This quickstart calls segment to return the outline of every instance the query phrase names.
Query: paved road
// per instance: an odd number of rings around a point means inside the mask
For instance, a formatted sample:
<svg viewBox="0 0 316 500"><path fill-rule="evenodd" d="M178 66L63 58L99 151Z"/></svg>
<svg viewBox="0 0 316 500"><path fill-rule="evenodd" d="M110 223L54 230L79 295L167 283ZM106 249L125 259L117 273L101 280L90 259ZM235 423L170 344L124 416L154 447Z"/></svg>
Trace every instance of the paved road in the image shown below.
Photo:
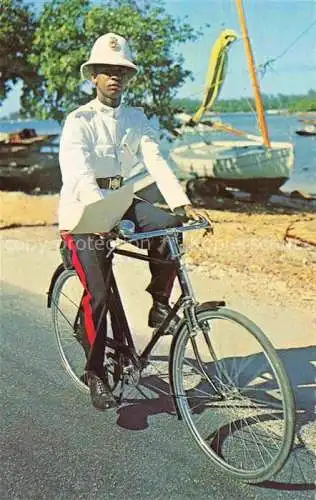
<svg viewBox="0 0 316 500"><path fill-rule="evenodd" d="M77 391L64 373L59 361L48 313L45 309L45 297L5 283L1 300L2 346L2 385L4 393L1 426L2 456L1 461L2 485L1 499L148 499L216 499L246 498L253 499L314 498L312 489L313 471L311 459L305 448L297 449L287 466L273 481L257 486L242 484L230 478L212 465L200 452L188 434L183 423L178 422L165 405L141 408L133 406L118 414L115 409L101 414L91 407L88 396ZM293 353L284 353L288 364L300 360L306 365L312 353L307 349Z"/></svg>

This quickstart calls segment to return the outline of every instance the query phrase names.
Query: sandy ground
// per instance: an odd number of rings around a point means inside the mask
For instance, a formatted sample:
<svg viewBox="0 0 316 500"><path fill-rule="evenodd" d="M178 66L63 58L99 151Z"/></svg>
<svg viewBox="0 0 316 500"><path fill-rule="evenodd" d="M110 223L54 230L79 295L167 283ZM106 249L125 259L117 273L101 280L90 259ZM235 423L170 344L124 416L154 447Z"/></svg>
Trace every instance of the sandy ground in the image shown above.
<svg viewBox="0 0 316 500"><path fill-rule="evenodd" d="M207 211L214 224L214 234L203 237L200 231L186 235L187 261L192 268L199 268L200 274L218 281L228 280L241 282L244 289L256 299L284 307L292 307L301 306L311 310L316 309L316 220L315 213L256 204L245 203L217 197L209 206ZM42 240L43 236L58 238L57 228L44 230L41 226L50 226L56 223L57 215L58 195L29 196L19 192L0 192L0 229L3 237L12 237L16 239L26 239ZM26 231L27 225L31 228Z"/></svg>
<svg viewBox="0 0 316 500"><path fill-rule="evenodd" d="M57 207L59 196L57 195L47 195L35 196L27 195L21 192L10 192L0 191L0 228L30 225L34 226L49 225L56 223L57 215Z"/></svg>

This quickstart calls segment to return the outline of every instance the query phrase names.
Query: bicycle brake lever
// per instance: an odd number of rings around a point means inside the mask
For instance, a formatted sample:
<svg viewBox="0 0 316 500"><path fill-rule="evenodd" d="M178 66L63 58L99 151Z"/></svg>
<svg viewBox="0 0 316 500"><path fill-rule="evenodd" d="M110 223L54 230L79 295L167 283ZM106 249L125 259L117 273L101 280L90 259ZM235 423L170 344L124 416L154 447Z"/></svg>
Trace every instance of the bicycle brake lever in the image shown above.
<svg viewBox="0 0 316 500"><path fill-rule="evenodd" d="M107 253L106 254L106 258L109 258L111 255L115 250L117 248L127 242L124 240L118 240L118 236L116 234L116 238L115 240L111 240L111 248L109 248Z"/></svg>

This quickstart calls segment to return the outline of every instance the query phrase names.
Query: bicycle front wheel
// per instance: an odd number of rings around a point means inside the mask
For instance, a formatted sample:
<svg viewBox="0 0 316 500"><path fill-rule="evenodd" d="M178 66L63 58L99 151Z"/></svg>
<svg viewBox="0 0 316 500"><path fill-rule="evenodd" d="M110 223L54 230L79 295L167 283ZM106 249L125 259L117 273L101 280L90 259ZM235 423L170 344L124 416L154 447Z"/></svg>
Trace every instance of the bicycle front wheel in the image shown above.
<svg viewBox="0 0 316 500"><path fill-rule="evenodd" d="M204 307L196 314L201 331L195 337L191 337L185 324L173 340L171 363L171 383L179 412L199 446L212 460L233 476L246 481L255 483L267 479L281 469L288 457L293 443L295 428L295 409L293 391L282 363L273 347L262 331L251 321L240 313L224 308L216 310Z"/></svg>

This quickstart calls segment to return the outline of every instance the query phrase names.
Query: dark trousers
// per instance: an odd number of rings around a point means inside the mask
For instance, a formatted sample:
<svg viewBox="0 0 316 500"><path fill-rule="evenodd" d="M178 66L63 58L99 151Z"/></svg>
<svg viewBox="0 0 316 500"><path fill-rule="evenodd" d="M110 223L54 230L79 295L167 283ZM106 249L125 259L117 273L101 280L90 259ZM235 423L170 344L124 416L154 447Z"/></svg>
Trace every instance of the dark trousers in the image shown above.
<svg viewBox="0 0 316 500"><path fill-rule="evenodd" d="M67 233L62 235L67 247L71 252L72 263L84 288L84 294L82 302L82 307L84 318L85 331L90 348L90 352L86 364L86 370L93 370L98 373L102 371L104 359L104 342L106 335L106 316L107 298L110 262L107 258L107 241L99 236L86 234L74 235ZM135 222L136 232L146 232L161 228L173 227L181 224L180 218L141 200L135 198L132 204L122 218ZM165 266L153 263L149 263L151 274L151 280L146 290L152 295L153 299L162 302L167 302L170 296L176 274L172 265ZM148 242L148 256L163 259L169 257L169 249L166 239L160 238L155 238Z"/></svg>

